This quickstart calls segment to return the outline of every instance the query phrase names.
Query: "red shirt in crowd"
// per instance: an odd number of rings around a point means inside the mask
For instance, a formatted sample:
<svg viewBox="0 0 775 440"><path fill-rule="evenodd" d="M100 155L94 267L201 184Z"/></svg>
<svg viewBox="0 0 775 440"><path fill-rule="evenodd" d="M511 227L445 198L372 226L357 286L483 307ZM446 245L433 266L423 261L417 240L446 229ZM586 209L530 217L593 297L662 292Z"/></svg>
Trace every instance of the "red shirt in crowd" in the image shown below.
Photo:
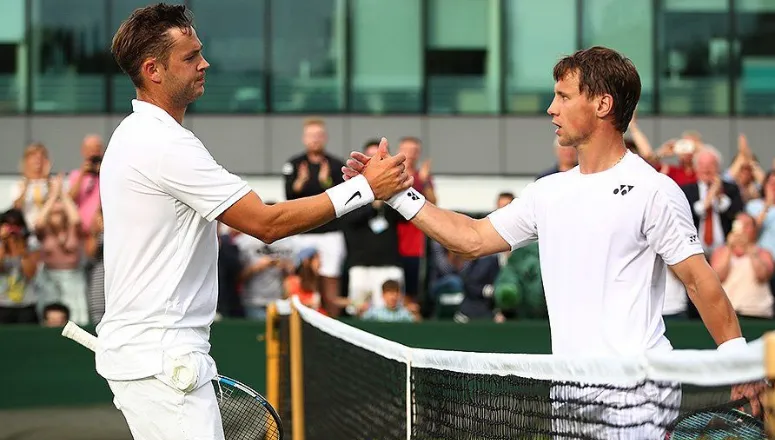
<svg viewBox="0 0 775 440"><path fill-rule="evenodd" d="M425 236L423 232L410 222L406 221L402 221L398 223L397 227L399 254L403 257L423 257L425 254ZM413 187L418 192L423 193L426 188L433 188L433 182L430 176L426 182L420 181L416 171L414 174L415 179Z"/></svg>

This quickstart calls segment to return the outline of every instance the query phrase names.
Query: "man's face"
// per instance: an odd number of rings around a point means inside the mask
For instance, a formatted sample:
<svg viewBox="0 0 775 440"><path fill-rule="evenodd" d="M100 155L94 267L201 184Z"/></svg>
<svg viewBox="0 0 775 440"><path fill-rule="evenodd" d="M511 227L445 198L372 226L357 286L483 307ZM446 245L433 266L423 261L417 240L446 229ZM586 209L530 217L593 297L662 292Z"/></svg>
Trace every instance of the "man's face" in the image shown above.
<svg viewBox="0 0 775 440"><path fill-rule="evenodd" d="M547 112L552 118L552 123L558 127L555 132L558 137L559 145L565 147L576 147L585 141L594 129L596 122L595 108L597 100L589 100L587 95L580 93L578 73L570 72L554 84L555 96Z"/></svg>
<svg viewBox="0 0 775 440"><path fill-rule="evenodd" d="M313 153L318 154L324 151L327 140L327 136L326 129L322 126L318 124L310 124L303 128L303 137L302 139L303 143L307 149L308 153Z"/></svg>
<svg viewBox="0 0 775 440"><path fill-rule="evenodd" d="M99 172L101 161L103 154L103 144L101 139L96 136L90 136L85 138L82 144L81 154L84 160L89 160L91 163L91 171L95 172Z"/></svg>
<svg viewBox="0 0 775 440"><path fill-rule="evenodd" d="M399 144L399 152L404 154L406 157L406 162L409 164L414 164L418 159L420 155L421 151L421 147L416 142L410 141L405 141Z"/></svg>
<svg viewBox="0 0 775 440"><path fill-rule="evenodd" d="M506 206L513 201L513 197L511 197L502 196L498 198L497 203L497 207L498 209L502 208Z"/></svg>
<svg viewBox="0 0 775 440"><path fill-rule="evenodd" d="M44 326L49 327L64 327L67 323L67 318L66 314L59 310L49 310L46 314L44 322Z"/></svg>
<svg viewBox="0 0 775 440"><path fill-rule="evenodd" d="M706 153L698 153L696 161L696 167L695 171L699 180L708 184L712 183L718 175L718 163L716 159L712 154Z"/></svg>
<svg viewBox="0 0 775 440"><path fill-rule="evenodd" d="M379 145L370 145L364 150L364 154L369 157L373 157L377 155L379 149Z"/></svg>
<svg viewBox="0 0 775 440"><path fill-rule="evenodd" d="M172 99L173 103L179 106L186 106L192 103L204 93L205 71L210 66L202 54L202 43L198 38L195 30L191 28L184 32L177 28L167 30L174 42L170 52L166 67L161 66L161 83L165 91Z"/></svg>
<svg viewBox="0 0 775 440"><path fill-rule="evenodd" d="M400 292L391 290L383 291L383 299L387 308L393 310L397 308L400 298Z"/></svg>

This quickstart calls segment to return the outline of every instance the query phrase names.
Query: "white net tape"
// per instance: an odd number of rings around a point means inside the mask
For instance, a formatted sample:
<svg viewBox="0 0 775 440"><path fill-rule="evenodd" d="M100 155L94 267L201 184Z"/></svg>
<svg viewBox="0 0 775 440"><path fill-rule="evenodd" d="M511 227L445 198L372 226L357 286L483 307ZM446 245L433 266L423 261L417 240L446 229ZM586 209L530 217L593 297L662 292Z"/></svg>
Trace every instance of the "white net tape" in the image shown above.
<svg viewBox="0 0 775 440"><path fill-rule="evenodd" d="M293 304L304 321L325 333L389 359L409 364L413 368L424 368L483 375L510 375L539 380L568 381L590 384L603 384L621 386L631 386L647 380L671 382L702 386L721 386L756 381L764 378L764 345L761 339L749 342L747 348L730 352L720 352L716 350L675 350L649 353L635 357L600 358L564 357L553 355L480 353L412 348L363 331L309 309L294 298Z"/></svg>

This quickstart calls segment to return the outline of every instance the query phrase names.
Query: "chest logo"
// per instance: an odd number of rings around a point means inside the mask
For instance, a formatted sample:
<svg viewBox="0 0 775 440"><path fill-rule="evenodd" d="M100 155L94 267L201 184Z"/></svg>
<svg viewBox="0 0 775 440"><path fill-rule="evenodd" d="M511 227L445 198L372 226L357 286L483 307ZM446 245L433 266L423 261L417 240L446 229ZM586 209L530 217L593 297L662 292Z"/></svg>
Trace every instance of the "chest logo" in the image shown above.
<svg viewBox="0 0 775 440"><path fill-rule="evenodd" d="M619 187L613 190L613 195L617 195L621 194L623 196L629 193L634 187L635 186L629 185L620 185Z"/></svg>

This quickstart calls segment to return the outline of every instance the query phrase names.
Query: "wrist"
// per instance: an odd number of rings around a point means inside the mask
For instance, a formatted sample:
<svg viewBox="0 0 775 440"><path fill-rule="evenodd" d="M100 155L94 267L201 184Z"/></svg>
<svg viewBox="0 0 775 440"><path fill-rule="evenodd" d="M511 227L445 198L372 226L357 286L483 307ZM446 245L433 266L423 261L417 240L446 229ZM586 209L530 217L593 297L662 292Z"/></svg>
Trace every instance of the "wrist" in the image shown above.
<svg viewBox="0 0 775 440"><path fill-rule="evenodd" d="M374 201L374 194L368 182L364 176L359 175L343 183L330 188L325 191L334 206L337 218L341 217L346 214L360 207L370 204Z"/></svg>
<svg viewBox="0 0 775 440"><path fill-rule="evenodd" d="M396 194L386 201L386 203L399 213L407 220L411 220L423 207L426 201L424 195L412 188L410 188Z"/></svg>
<svg viewBox="0 0 775 440"><path fill-rule="evenodd" d="M728 352L742 349L747 347L747 343L744 337L738 337L736 338L730 339L724 342L717 347L717 351Z"/></svg>

